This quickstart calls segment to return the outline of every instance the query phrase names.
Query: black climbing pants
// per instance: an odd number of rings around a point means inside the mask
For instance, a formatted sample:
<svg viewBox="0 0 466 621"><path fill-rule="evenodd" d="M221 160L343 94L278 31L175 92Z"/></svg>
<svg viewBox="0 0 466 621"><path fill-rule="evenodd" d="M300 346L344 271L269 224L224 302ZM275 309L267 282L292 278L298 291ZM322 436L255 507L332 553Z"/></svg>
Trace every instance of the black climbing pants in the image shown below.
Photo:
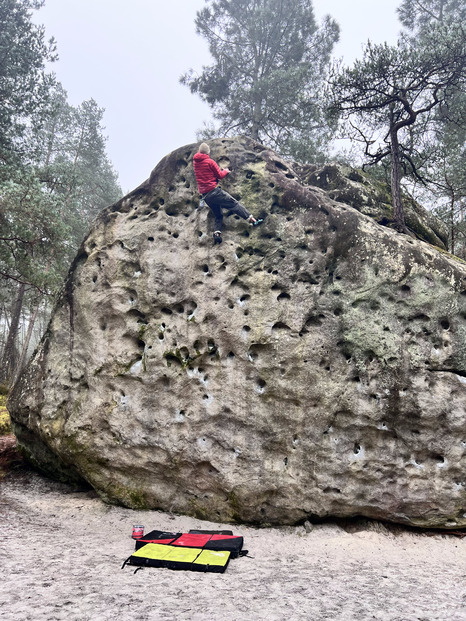
<svg viewBox="0 0 466 621"><path fill-rule="evenodd" d="M218 187L202 196L213 213L215 218L215 231L221 231L223 227L223 216L222 209L226 209L232 213L237 215L244 219L248 219L251 214L250 214L246 208L229 194L219 187Z"/></svg>

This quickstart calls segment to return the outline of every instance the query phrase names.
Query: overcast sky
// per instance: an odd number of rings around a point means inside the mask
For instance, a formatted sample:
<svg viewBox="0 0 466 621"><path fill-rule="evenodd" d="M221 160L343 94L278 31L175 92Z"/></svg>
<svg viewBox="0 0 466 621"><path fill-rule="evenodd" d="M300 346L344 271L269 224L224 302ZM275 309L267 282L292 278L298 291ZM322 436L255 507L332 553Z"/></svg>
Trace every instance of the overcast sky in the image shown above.
<svg viewBox="0 0 466 621"><path fill-rule="evenodd" d="M107 152L118 174L122 189L126 193L144 181L161 158L176 148L195 141L197 131L210 116L210 109L178 81L180 75L190 68L200 69L211 60L204 40L195 33L194 19L197 11L204 6L206 0L46 0L45 6L36 13L35 22L45 24L47 36L54 36L58 45L59 61L51 67L68 93L70 103L76 105L92 97L105 111L104 119L105 133L108 137ZM318 21L328 13L341 25L341 37L334 54L349 64L360 55L365 41L394 43L400 28L395 12L402 0L314 0L313 4Z"/></svg>

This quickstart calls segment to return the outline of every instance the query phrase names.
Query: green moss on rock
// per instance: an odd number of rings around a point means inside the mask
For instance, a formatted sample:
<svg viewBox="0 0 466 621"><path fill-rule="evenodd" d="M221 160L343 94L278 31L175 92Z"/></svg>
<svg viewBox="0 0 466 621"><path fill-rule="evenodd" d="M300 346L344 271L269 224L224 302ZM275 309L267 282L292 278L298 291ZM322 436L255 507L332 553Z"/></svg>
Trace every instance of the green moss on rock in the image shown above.
<svg viewBox="0 0 466 621"><path fill-rule="evenodd" d="M0 435L4 435L11 434L12 432L10 416L6 407L6 395L0 395Z"/></svg>

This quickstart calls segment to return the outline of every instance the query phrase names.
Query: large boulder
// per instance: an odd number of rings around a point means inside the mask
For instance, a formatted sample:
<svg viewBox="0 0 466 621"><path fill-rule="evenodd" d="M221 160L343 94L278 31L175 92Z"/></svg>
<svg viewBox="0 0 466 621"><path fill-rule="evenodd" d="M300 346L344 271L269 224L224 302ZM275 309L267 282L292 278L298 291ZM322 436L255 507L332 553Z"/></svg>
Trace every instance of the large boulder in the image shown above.
<svg viewBox="0 0 466 621"><path fill-rule="evenodd" d="M162 160L145 183L99 215L74 262L46 334L10 397L9 407L18 441L42 468L56 475L89 482L106 501L136 508L157 508L222 521L286 524L329 516L364 516L426 527L466 527L466 270L463 264L428 244L394 232L351 207L331 199L327 191L301 183L297 173L275 153L246 138L211 141L212 157L233 171L221 184L266 222L256 229L236 217L227 218L223 245L212 245L212 217L207 207L199 208L192 164L195 145L184 146Z"/></svg>
<svg viewBox="0 0 466 621"><path fill-rule="evenodd" d="M395 223L390 188L385 184L375 179L362 171L334 163L319 167L314 165L296 166L302 183L319 187L325 190L330 198L353 207L381 224L394 227ZM425 209L410 197L406 195L403 199L406 225L414 236L446 251L448 243L448 230L445 224Z"/></svg>

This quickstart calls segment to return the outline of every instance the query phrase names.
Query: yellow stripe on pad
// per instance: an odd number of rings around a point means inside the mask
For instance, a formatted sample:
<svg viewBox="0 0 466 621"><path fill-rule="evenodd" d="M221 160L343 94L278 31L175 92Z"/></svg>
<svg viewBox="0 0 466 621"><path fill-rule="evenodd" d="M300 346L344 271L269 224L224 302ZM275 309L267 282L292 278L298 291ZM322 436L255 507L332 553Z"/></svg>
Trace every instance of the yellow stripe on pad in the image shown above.
<svg viewBox="0 0 466 621"><path fill-rule="evenodd" d="M219 551L203 550L196 560L195 559L194 564L197 564L213 566L224 566L228 561L230 555L230 551Z"/></svg>
<svg viewBox="0 0 466 621"><path fill-rule="evenodd" d="M202 550L198 548L189 548L173 547L167 546L169 549L169 553L165 556L163 558L164 561L180 562L190 563L194 561L201 554Z"/></svg>
<svg viewBox="0 0 466 621"><path fill-rule="evenodd" d="M136 557L140 557L160 560L165 558L172 548L166 545L158 544L146 544L133 553L132 556Z"/></svg>

